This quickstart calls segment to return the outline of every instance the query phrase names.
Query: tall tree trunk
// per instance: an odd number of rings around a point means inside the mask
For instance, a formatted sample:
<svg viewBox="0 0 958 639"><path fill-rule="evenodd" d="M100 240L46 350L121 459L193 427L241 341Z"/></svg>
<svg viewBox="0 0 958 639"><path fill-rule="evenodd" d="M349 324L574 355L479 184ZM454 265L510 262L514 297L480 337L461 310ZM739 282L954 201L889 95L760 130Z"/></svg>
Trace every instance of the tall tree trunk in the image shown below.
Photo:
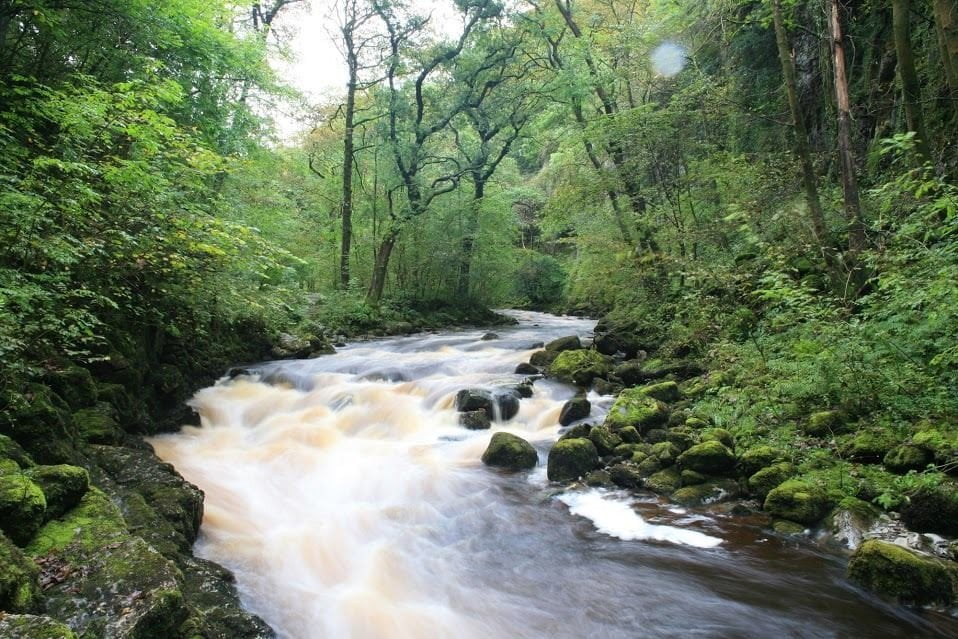
<svg viewBox="0 0 958 639"><path fill-rule="evenodd" d="M795 67L784 23L780 0L772 0L774 29L794 130L794 146L802 168L803 182L812 230L832 277L837 274L835 257L829 246L825 221L818 190L817 180L809 148L807 131L799 103Z"/></svg>
<svg viewBox="0 0 958 639"><path fill-rule="evenodd" d="M835 0L830 0L830 33L833 62L834 83L838 112L838 146L841 169L845 212L848 225L848 261L856 287L860 288L863 283L861 279L862 271L857 263L859 254L864 250L866 241L857 176L857 169L852 145L851 112L839 2Z"/></svg>
<svg viewBox="0 0 958 639"><path fill-rule="evenodd" d="M916 134L916 148L923 162L931 162L930 148L924 124L920 100L920 85L915 65L910 36L910 0L892 0L893 28L894 38L898 61L898 74L902 85L904 108L908 130Z"/></svg>
<svg viewBox="0 0 958 639"><path fill-rule="evenodd" d="M476 237L479 227L482 203L484 197L485 181L480 178L474 177L474 194L467 213L466 223L460 247L460 263L457 282L457 295L461 300L468 299L470 292L471 263L473 256Z"/></svg>
<svg viewBox="0 0 958 639"><path fill-rule="evenodd" d="M958 100L958 11L954 0L934 0L934 8L936 27L942 60L944 66L952 100ZM952 108L958 110L958 105Z"/></svg>
<svg viewBox="0 0 958 639"><path fill-rule="evenodd" d="M399 233L397 229L390 229L383 238L377 251L373 270L372 277L366 298L367 303L378 304L382 298L388 269L389 261Z"/></svg>
<svg viewBox="0 0 958 639"><path fill-rule="evenodd" d="M339 270L340 274L340 287L345 290L349 288L350 280L350 258L352 234L353 186L353 168L355 159L354 140L355 98L357 87L357 61L354 56L350 55L349 67L349 79L345 112L345 123L341 211L341 246Z"/></svg>

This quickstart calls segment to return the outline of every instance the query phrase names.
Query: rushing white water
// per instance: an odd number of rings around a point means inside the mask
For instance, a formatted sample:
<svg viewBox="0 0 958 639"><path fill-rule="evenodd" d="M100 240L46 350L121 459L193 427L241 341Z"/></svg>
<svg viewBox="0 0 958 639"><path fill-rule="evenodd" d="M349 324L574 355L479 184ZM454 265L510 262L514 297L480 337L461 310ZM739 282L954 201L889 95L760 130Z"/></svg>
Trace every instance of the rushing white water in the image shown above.
<svg viewBox="0 0 958 639"><path fill-rule="evenodd" d="M698 636L732 637L772 631L799 636L819 636L800 609L793 613L795 587L821 567L797 570L773 588L767 575L768 559L748 556L733 565L723 539L731 535L716 518L659 508L655 499L634 502L610 492L558 492L546 482L543 463L558 433L559 408L575 391L558 383L540 379L514 419L477 433L460 427L452 405L455 393L462 388L491 388L522 380L512 372L542 342L568 334L590 335L592 321L517 312L521 326L497 330L501 338L482 342L480 330L358 343L316 360L269 363L256 367L261 379L240 378L200 391L192 401L203 425L151 440L158 454L206 492L205 515L196 552L234 570L244 603L288 639L542 638L667 636L692 633ZM478 461L493 431L510 431L532 441L540 451L540 467L528 473L508 474L486 468ZM839 605L825 627L856 627ZM687 611L693 605L706 612L708 632ZM600 418L612 399L590 395ZM838 588L838 600L859 602L859 595Z"/></svg>
<svg viewBox="0 0 958 639"><path fill-rule="evenodd" d="M686 530L678 527L649 524L635 511L632 500L624 496L597 489L580 492L571 492L560 495L559 499L569 506L571 514L579 515L591 520L599 531L622 540L655 540L688 545L703 548L712 548L722 543L722 539L692 530Z"/></svg>

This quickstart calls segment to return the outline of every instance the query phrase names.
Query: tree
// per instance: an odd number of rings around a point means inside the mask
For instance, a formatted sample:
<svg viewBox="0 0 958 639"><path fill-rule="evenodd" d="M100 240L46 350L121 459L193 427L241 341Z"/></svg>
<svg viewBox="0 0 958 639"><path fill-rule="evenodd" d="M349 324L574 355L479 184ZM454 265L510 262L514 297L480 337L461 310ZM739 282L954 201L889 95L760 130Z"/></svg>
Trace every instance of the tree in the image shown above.
<svg viewBox="0 0 958 639"><path fill-rule="evenodd" d="M892 12L894 40L897 54L898 75L901 83L906 122L909 131L914 133L916 147L922 162L931 162L931 154L921 106L921 90L915 63L911 41L910 12L910 0L892 0Z"/></svg>
<svg viewBox="0 0 958 639"><path fill-rule="evenodd" d="M862 280L863 272L858 264L859 256L865 248L866 241L857 176L857 170L852 143L851 111L848 82L846 72L845 56L840 9L838 0L830 0L829 31L833 62L834 87L836 95L838 122L837 132L839 157L841 169L844 204L848 227L848 244L847 265L851 271L853 284L858 290L865 284Z"/></svg>

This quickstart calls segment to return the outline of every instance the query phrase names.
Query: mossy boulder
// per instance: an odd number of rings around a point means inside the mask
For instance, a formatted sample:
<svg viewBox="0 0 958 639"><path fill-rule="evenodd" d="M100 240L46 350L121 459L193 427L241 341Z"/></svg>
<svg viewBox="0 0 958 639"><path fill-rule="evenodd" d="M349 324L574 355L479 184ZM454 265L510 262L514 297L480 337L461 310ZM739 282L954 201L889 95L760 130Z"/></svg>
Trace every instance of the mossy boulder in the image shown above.
<svg viewBox="0 0 958 639"><path fill-rule="evenodd" d="M146 539L155 547L163 550L172 543L182 552L188 552L198 533L203 514L203 493L197 487L183 479L173 466L158 459L152 450L123 448L106 446L90 446L90 452L113 485L116 496L123 506L124 512L132 531Z"/></svg>
<svg viewBox="0 0 958 639"><path fill-rule="evenodd" d="M578 336L572 335L574 336L569 336L558 338L550 342L545 345L545 350L557 353L572 350L578 350L582 348L581 340Z"/></svg>
<svg viewBox="0 0 958 639"><path fill-rule="evenodd" d="M899 474L905 474L913 470L917 471L924 470L933 460L933 454L926 449L913 444L903 444L894 448L887 453L883 460L884 466L890 471Z"/></svg>
<svg viewBox="0 0 958 639"><path fill-rule="evenodd" d="M182 574L175 566L141 538L130 534L117 507L99 489L91 488L77 506L60 519L53 520L42 527L25 551L35 557L48 557L47 563L65 567L82 566L82 570L66 571L66 577L46 590L46 612L55 618L67 621L82 636L139 639L160 639L173 636L188 614L181 589Z"/></svg>
<svg viewBox="0 0 958 639"><path fill-rule="evenodd" d="M724 445L717 441L706 441L693 446L681 454L678 458L678 463L684 468L707 474L721 474L729 471L734 468L736 461L734 454Z"/></svg>
<svg viewBox="0 0 958 639"><path fill-rule="evenodd" d="M610 487L614 486L610 472L603 469L590 471L583 479L583 483L591 487Z"/></svg>
<svg viewBox="0 0 958 639"><path fill-rule="evenodd" d="M828 512L830 504L827 494L822 488L810 482L797 479L793 479L784 482L769 492L764 501L764 509L774 516L807 525L813 525L822 519Z"/></svg>
<svg viewBox="0 0 958 639"><path fill-rule="evenodd" d="M559 356L557 351L540 350L533 353L530 357L530 365L540 368L545 368L552 364L554 360Z"/></svg>
<svg viewBox="0 0 958 639"><path fill-rule="evenodd" d="M26 545L43 523L46 509L46 499L40 487L24 474L16 472L0 475L0 529L18 545Z"/></svg>
<svg viewBox="0 0 958 639"><path fill-rule="evenodd" d="M593 443L600 456L604 456L612 454L616 447L623 443L620 437L605 426L596 426L590 431L589 438Z"/></svg>
<svg viewBox="0 0 958 639"><path fill-rule="evenodd" d="M572 439L583 438L588 439L592 429L593 425L585 423L587 424L578 424L570 428L560 436L559 441L566 439Z"/></svg>
<svg viewBox="0 0 958 639"><path fill-rule="evenodd" d="M48 617L31 615L15 614L13 615L0 615L0 637L8 637L18 639L75 639L76 635L72 632L68 626Z"/></svg>
<svg viewBox="0 0 958 639"><path fill-rule="evenodd" d="M575 397L564 404L560 412L559 421L560 425L567 426L578 420L588 417L591 411L591 403L584 397Z"/></svg>
<svg viewBox="0 0 958 639"><path fill-rule="evenodd" d="M680 451L684 451L698 443L698 436L690 429L683 427L676 427L668 430L666 436L666 441L672 444Z"/></svg>
<svg viewBox="0 0 958 639"><path fill-rule="evenodd" d="M749 477L747 483L750 493L763 500L775 488L794 476L796 471L793 465L787 462L780 462L761 469Z"/></svg>
<svg viewBox="0 0 958 639"><path fill-rule="evenodd" d="M0 534L0 611L13 612L30 612L36 610L39 604L41 597L40 587L38 581L39 571L36 565L4 535Z"/></svg>
<svg viewBox="0 0 958 639"><path fill-rule="evenodd" d="M762 445L750 448L740 455L738 461L738 467L741 473L745 476L750 476L762 469L784 459L782 452L777 449L767 445Z"/></svg>
<svg viewBox="0 0 958 639"><path fill-rule="evenodd" d="M547 475L550 481L562 482L576 480L599 466L599 454L593 442L584 438L571 438L558 441L550 451L547 464Z"/></svg>
<svg viewBox="0 0 958 639"><path fill-rule="evenodd" d="M687 417L684 423L685 427L694 431L704 429L709 427L709 423L705 420L701 418L692 416L693 417Z"/></svg>
<svg viewBox="0 0 958 639"><path fill-rule="evenodd" d="M683 487L672 493L671 500L685 506L699 506L717 503L738 497L741 492L737 483L730 479L720 479Z"/></svg>
<svg viewBox="0 0 958 639"><path fill-rule="evenodd" d="M950 536L958 536L958 484L951 481L944 481L937 485L921 487L910 494L905 502L900 508L901 519L912 530L923 533L935 533Z"/></svg>
<svg viewBox="0 0 958 639"><path fill-rule="evenodd" d="M75 410L93 405L97 399L97 388L90 371L80 366L67 362L44 376L44 382L58 395L63 398L69 407Z"/></svg>
<svg viewBox="0 0 958 639"><path fill-rule="evenodd" d="M548 367L549 375L562 381L569 382L585 387L590 385L595 378L607 376L611 369L611 362L609 358L593 350L563 350Z"/></svg>
<svg viewBox="0 0 958 639"><path fill-rule="evenodd" d="M670 403L678 401L682 396L681 392L677 383L673 381L666 381L658 383L644 386L637 389L640 394L651 397L663 402Z"/></svg>
<svg viewBox="0 0 958 639"><path fill-rule="evenodd" d="M702 442L717 441L729 449L734 449L735 445L734 438L730 432L721 428L706 428L700 434L700 441Z"/></svg>
<svg viewBox="0 0 958 639"><path fill-rule="evenodd" d="M669 413L666 405L658 400L641 393L641 389L625 389L616 399L610 409L604 424L614 431L630 426L634 427L639 433L646 433L651 429L667 422Z"/></svg>
<svg viewBox="0 0 958 639"><path fill-rule="evenodd" d="M653 492L661 494L670 494L677 490L681 485L681 476L679 471L673 467L658 471L647 478L644 483L645 488Z"/></svg>
<svg viewBox="0 0 958 639"><path fill-rule="evenodd" d="M626 426L615 430L616 434L621 438L624 443L637 444L643 440L637 429L633 426Z"/></svg>
<svg viewBox="0 0 958 639"><path fill-rule="evenodd" d="M633 461L637 466L637 468L643 477L648 477L662 470L662 464L657 458L647 455L644 459L636 460L636 456L644 454L639 452L633 454Z"/></svg>
<svg viewBox="0 0 958 639"><path fill-rule="evenodd" d="M877 540L866 540L855 552L848 565L848 577L868 589L883 595L895 598L904 603L923 605L937 603L950 604L955 598L955 588L952 574L943 562L913 552L897 545Z"/></svg>
<svg viewBox="0 0 958 639"><path fill-rule="evenodd" d="M9 437L5 435L0 435L0 461L5 459L15 463L18 468L27 468L34 465L33 461L22 447Z"/></svg>
<svg viewBox="0 0 958 639"><path fill-rule="evenodd" d="M63 400L46 386L39 384L30 384L23 390L24 404L14 410L7 420L0 418L0 433L9 437L18 443L30 456L36 462L49 464L70 463L75 457L76 432L68 406Z"/></svg>
<svg viewBox="0 0 958 639"><path fill-rule="evenodd" d="M31 480L39 486L44 495L46 503L46 512L45 516L47 520L59 517L78 504L90 486L89 473L83 468L70 465L54 465L52 466L38 466L28 469L25 473Z"/></svg>
<svg viewBox="0 0 958 639"><path fill-rule="evenodd" d="M458 414L459 424L463 427L470 430L486 430L491 428L491 421L485 409L463 412Z"/></svg>
<svg viewBox="0 0 958 639"><path fill-rule="evenodd" d="M682 452L679 448L669 441L665 441L659 443L653 444L651 451L651 455L658 459L663 466L669 466L674 464Z"/></svg>
<svg viewBox="0 0 958 639"><path fill-rule="evenodd" d="M80 437L87 442L97 444L114 444L120 441L123 434L115 417L116 413L112 405L105 402L98 402L95 406L77 411L73 415L73 419Z"/></svg>
<svg viewBox="0 0 958 639"><path fill-rule="evenodd" d="M681 471L682 486L693 486L705 483L709 479L706 475L687 469Z"/></svg>
<svg viewBox="0 0 958 639"><path fill-rule="evenodd" d="M931 453L936 464L946 466L951 474L958 474L958 465L953 463L958 457L958 431L935 428L926 425L912 436L912 443L926 450Z"/></svg>
<svg viewBox="0 0 958 639"><path fill-rule="evenodd" d="M834 410L827 410L818 412L811 414L802 426L802 430L807 434L814 437L822 437L840 433L846 429L846 421L844 416L840 411Z"/></svg>
<svg viewBox="0 0 958 639"><path fill-rule="evenodd" d="M183 593L190 606L190 616L180 628L177 636L186 639L273 639L276 635L260 618L244 610L240 604L235 585L235 577L225 568L213 562L190 556L181 563L184 578Z"/></svg>
<svg viewBox="0 0 958 639"><path fill-rule="evenodd" d="M875 428L862 431L855 434L843 443L839 450L843 456L854 461L866 463L880 463L888 453L899 444L898 440L893 433L881 428Z"/></svg>
<svg viewBox="0 0 958 639"><path fill-rule="evenodd" d="M498 432L493 435L487 448L483 454L481 460L485 465L516 471L532 468L536 466L538 458L535 448L527 441L510 433Z"/></svg>
<svg viewBox="0 0 958 639"><path fill-rule="evenodd" d="M636 464L627 461L611 466L608 471L612 482L616 485L628 489L640 489L644 484L643 475Z"/></svg>

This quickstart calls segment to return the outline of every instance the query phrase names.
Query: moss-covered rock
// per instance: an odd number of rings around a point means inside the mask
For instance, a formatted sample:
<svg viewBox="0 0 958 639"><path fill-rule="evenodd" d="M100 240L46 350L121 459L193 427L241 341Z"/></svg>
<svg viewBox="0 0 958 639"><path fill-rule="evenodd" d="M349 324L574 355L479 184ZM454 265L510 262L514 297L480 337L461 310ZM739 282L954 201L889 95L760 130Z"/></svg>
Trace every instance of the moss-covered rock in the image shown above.
<svg viewBox="0 0 958 639"><path fill-rule="evenodd" d="M487 430L491 428L491 421L485 409L461 412L458 415L459 424L463 427L470 430Z"/></svg>
<svg viewBox="0 0 958 639"><path fill-rule="evenodd" d="M588 474L584 476L583 481L587 486L594 487L610 487L614 486L610 472L603 469L590 471Z"/></svg>
<svg viewBox="0 0 958 639"><path fill-rule="evenodd" d="M764 502L764 509L774 516L807 525L813 525L822 519L828 512L830 505L828 497L824 490L820 487L807 481L792 479L781 484L769 492Z"/></svg>
<svg viewBox="0 0 958 639"><path fill-rule="evenodd" d="M631 444L637 444L642 441L642 437L636 428L630 425L620 428L615 431L617 435L621 438L623 442Z"/></svg>
<svg viewBox="0 0 958 639"><path fill-rule="evenodd" d="M557 353L570 350L578 350L582 348L581 342L578 336L573 335L573 336L560 337L550 342L545 345L545 350Z"/></svg>
<svg viewBox="0 0 958 639"><path fill-rule="evenodd" d="M0 615L0 637L8 637L18 639L75 639L75 635L68 626L46 616L25 615L16 614L12 615Z"/></svg>
<svg viewBox="0 0 958 639"><path fill-rule="evenodd" d="M6 435L18 443L30 456L36 462L49 464L70 463L75 457L76 432L67 404L46 386L39 384L30 384L22 392L26 403L17 408L7 419L0 418L0 434Z"/></svg>
<svg viewBox="0 0 958 639"><path fill-rule="evenodd" d="M559 421L560 425L567 426L574 422L589 416L591 409L591 402L584 397L575 397L564 404L560 412Z"/></svg>
<svg viewBox="0 0 958 639"><path fill-rule="evenodd" d="M896 447L889 451L885 456L883 460L883 464L889 471L900 474L905 474L913 470L919 471L924 470L933 459L933 455L927 450L919 446L912 444L904 444Z"/></svg>
<svg viewBox="0 0 958 639"><path fill-rule="evenodd" d="M552 481L572 481L597 468L599 464L599 455L593 442L584 438L571 438L558 441L550 451L547 464L547 476Z"/></svg>
<svg viewBox="0 0 958 639"><path fill-rule="evenodd" d="M677 460L681 454L681 450L672 443L668 441L653 444L650 454L659 460L663 467L673 465Z"/></svg>
<svg viewBox="0 0 958 639"><path fill-rule="evenodd" d="M77 411L73 414L73 419L80 437L87 442L97 444L114 444L120 441L123 434L115 418L115 412L112 406L104 402L98 402L95 406Z"/></svg>
<svg viewBox="0 0 958 639"><path fill-rule="evenodd" d="M641 476L646 477L650 476L662 470L662 465L657 458L647 455L644 459L638 460L635 458L639 455L643 455L638 452L633 454L633 463L636 464Z"/></svg>
<svg viewBox="0 0 958 639"><path fill-rule="evenodd" d="M190 616L180 628L176 636L188 639L274 639L276 634L259 618L241 607L235 586L235 578L228 570L212 562L193 557L185 561L182 567L184 576L183 593L190 606Z"/></svg>
<svg viewBox="0 0 958 639"><path fill-rule="evenodd" d="M34 465L33 461L22 447L9 437L5 435L0 435L0 460L9 460L15 463L18 468L24 469Z"/></svg>
<svg viewBox="0 0 958 639"><path fill-rule="evenodd" d="M684 423L685 427L690 429L694 431L700 430L710 427L707 421L698 417L687 417Z"/></svg>
<svg viewBox="0 0 958 639"><path fill-rule="evenodd" d="M651 397L663 402L670 403L680 400L682 396L681 392L677 383L673 381L666 381L644 386L637 389L640 394Z"/></svg>
<svg viewBox="0 0 958 639"><path fill-rule="evenodd" d="M498 432L493 435L487 448L481 458L482 462L487 465L516 471L532 468L536 466L538 458L535 448L527 441L510 433Z"/></svg>
<svg viewBox="0 0 958 639"><path fill-rule="evenodd" d="M942 562L916 553L896 545L877 540L866 540L854 554L848 566L848 575L850 579L875 592L895 598L904 603L918 604L951 603L955 598L954 584L949 571Z"/></svg>
<svg viewBox="0 0 958 639"><path fill-rule="evenodd" d="M802 430L807 434L814 437L822 437L840 433L846 429L845 418L841 412L836 410L829 410L827 411L822 411L811 414L802 426Z"/></svg>
<svg viewBox="0 0 958 639"><path fill-rule="evenodd" d="M46 508L46 500L40 487L24 474L17 472L0 475L0 529L18 545L25 545L43 524Z"/></svg>
<svg viewBox="0 0 958 639"><path fill-rule="evenodd" d="M88 472L83 468L70 465L55 465L51 466L38 466L28 469L24 474L39 486L45 498L46 504L46 512L45 516L47 520L59 517L78 504L88 489L90 484Z"/></svg>
<svg viewBox="0 0 958 639"><path fill-rule="evenodd" d="M705 483L709 479L706 475L690 470L686 469L681 471L682 486L693 486Z"/></svg>
<svg viewBox="0 0 958 639"><path fill-rule="evenodd" d="M912 530L923 533L935 533L950 536L958 536L958 484L950 481L946 481L934 486L924 486L911 493L900 509L902 521Z"/></svg>
<svg viewBox="0 0 958 639"><path fill-rule="evenodd" d="M674 445L680 452L686 450L698 442L698 438L692 430L685 427L677 427L668 429L665 440Z"/></svg>
<svg viewBox="0 0 958 639"><path fill-rule="evenodd" d="M28 558L4 535L0 534L0 611L20 613L33 611L37 609L41 596L38 580L39 571L36 565Z"/></svg>
<svg viewBox="0 0 958 639"><path fill-rule="evenodd" d="M738 484L730 479L720 479L683 487L672 493L671 499L677 503L687 506L701 506L728 500L739 496L740 492Z"/></svg>
<svg viewBox="0 0 958 639"><path fill-rule="evenodd" d="M594 426L590 424L577 424L569 429L560 436L559 440L568 439L589 438L589 434Z"/></svg>
<svg viewBox="0 0 958 639"><path fill-rule="evenodd" d="M92 487L78 505L62 518L47 522L25 549L29 555L46 558L46 564L67 576L46 591L46 613L65 621L84 636L99 637L122 637L132 639L162 639L173 636L188 614L180 586L182 575L174 565L139 537L130 535L118 508L100 491ZM76 570L59 570L73 566L82 567Z"/></svg>
<svg viewBox="0 0 958 639"><path fill-rule="evenodd" d="M720 428L707 428L700 432L700 441L702 442L717 441L727 448L734 450L735 444L734 438L728 430Z"/></svg>
<svg viewBox="0 0 958 639"><path fill-rule="evenodd" d="M530 358L530 364L539 368L545 368L552 364L558 355L557 351L540 350L533 353Z"/></svg>
<svg viewBox="0 0 958 639"><path fill-rule="evenodd" d="M553 377L566 382L570 382L583 387L590 385L595 378L604 377L611 371L611 359L593 350L580 349L561 351L548 367L548 374Z"/></svg>
<svg viewBox="0 0 958 639"><path fill-rule="evenodd" d="M762 469L784 459L783 453L777 449L767 445L761 445L750 448L740 455L738 461L738 467L743 476L750 476Z"/></svg>
<svg viewBox="0 0 958 639"><path fill-rule="evenodd" d="M630 426L634 427L639 433L646 433L656 426L664 424L668 421L668 409L664 403L641 393L641 389L626 389L618 396L610 409L604 424L614 431Z"/></svg>
<svg viewBox="0 0 958 639"><path fill-rule="evenodd" d="M589 438L593 443L600 456L604 456L612 454L616 447L623 443L620 437L605 426L596 426L590 431Z"/></svg>
<svg viewBox="0 0 958 639"><path fill-rule="evenodd" d="M843 443L839 450L843 456L854 461L868 463L880 463L888 453L898 445L898 439L889 430L881 428L874 428L859 432Z"/></svg>
<svg viewBox="0 0 958 639"><path fill-rule="evenodd" d="M958 465L953 463L958 457L958 429L948 430L927 425L923 425L912 437L912 443L926 450L932 454L935 463L946 467L951 474L958 474Z"/></svg>
<svg viewBox="0 0 958 639"><path fill-rule="evenodd" d="M44 376L44 382L58 395L64 399L71 410L76 410L93 405L97 399L97 387L89 370L66 361L61 366Z"/></svg>
<svg viewBox="0 0 958 639"><path fill-rule="evenodd" d="M679 471L673 467L658 471L647 478L644 483L645 488L653 492L666 495L675 492L681 485L681 476Z"/></svg>
<svg viewBox="0 0 958 639"><path fill-rule="evenodd" d="M736 461L734 454L724 445L717 441L706 441L693 446L681 454L678 458L678 463L684 468L707 474L721 474L729 471L734 468Z"/></svg>
<svg viewBox="0 0 958 639"><path fill-rule="evenodd" d="M628 489L638 489L642 487L644 483L643 476L637 465L631 462L624 462L612 466L608 469L611 481L616 485Z"/></svg>
<svg viewBox="0 0 958 639"><path fill-rule="evenodd" d="M796 471L793 465L787 462L779 462L758 471L750 476L747 483L748 487L750 493L763 500L775 488L794 476Z"/></svg>
<svg viewBox="0 0 958 639"><path fill-rule="evenodd" d="M135 449L104 446L91 446L90 452L99 465L116 485L119 499L124 507L124 514L133 532L139 535L161 550L172 541L183 552L188 552L198 533L203 514L203 493L195 486L185 480L169 463L161 462L150 449ZM170 525L167 530L157 526L157 516ZM147 508L135 507L145 503Z"/></svg>

